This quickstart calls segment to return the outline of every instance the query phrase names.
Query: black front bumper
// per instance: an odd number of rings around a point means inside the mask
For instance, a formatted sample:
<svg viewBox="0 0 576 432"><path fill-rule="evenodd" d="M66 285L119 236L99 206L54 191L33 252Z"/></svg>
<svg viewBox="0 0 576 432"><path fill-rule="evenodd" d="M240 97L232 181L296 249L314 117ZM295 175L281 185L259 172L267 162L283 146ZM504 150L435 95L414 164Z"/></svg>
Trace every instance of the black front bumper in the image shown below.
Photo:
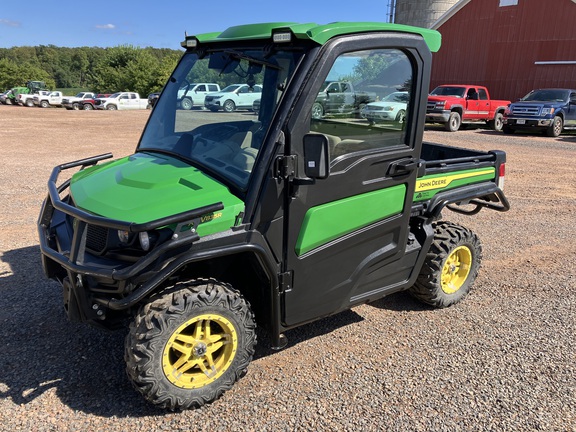
<svg viewBox="0 0 576 432"><path fill-rule="evenodd" d="M56 166L48 182L49 193L43 204L38 221L39 241L43 268L47 277L58 280L64 288L64 302L70 319L76 321L104 321L108 310L118 311L130 308L152 292L177 263L180 251L187 248L200 238L192 227L197 227L201 217L223 209L222 203L216 203L189 211L140 224L106 218L86 212L66 202L60 197L70 186L69 180L58 187L56 183L61 171L78 167L82 169L112 157L111 153ZM159 245L144 255L128 261L112 257L98 256L86 249L88 226L111 230L119 230L135 233L149 231L168 226L176 226L172 238Z"/></svg>

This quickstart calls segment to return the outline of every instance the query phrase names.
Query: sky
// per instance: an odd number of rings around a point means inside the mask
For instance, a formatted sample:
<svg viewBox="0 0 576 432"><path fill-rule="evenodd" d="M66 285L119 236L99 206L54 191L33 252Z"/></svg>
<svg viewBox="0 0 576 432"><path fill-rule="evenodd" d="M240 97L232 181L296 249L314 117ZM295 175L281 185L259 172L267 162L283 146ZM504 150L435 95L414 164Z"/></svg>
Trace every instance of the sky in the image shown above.
<svg viewBox="0 0 576 432"><path fill-rule="evenodd" d="M324 24L337 21L389 21L389 5L392 0L356 0L352 2L343 0L260 0L238 1L226 0L210 1L188 0L38 0L0 0L0 48L9 48L17 46L28 46L51 45L63 47L112 47L122 45L162 48L181 49L180 44L186 32L190 35L219 31L235 25L268 22L292 22Z"/></svg>

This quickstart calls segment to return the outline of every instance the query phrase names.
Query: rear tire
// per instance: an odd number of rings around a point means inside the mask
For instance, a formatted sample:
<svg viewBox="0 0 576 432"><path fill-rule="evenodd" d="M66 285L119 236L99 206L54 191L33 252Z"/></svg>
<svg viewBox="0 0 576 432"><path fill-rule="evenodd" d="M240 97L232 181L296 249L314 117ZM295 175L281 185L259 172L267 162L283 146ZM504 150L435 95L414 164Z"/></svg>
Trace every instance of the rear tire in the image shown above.
<svg viewBox="0 0 576 432"><path fill-rule="evenodd" d="M144 305L135 317L125 341L125 358L128 375L137 390L150 402L158 407L176 410L200 407L217 399L245 374L255 351L256 337L256 324L250 307L239 292L229 285L213 280L202 280L179 283L161 296Z"/></svg>
<svg viewBox="0 0 576 432"><path fill-rule="evenodd" d="M94 108L92 104L88 103L87 104L83 104L83 110L94 110Z"/></svg>
<svg viewBox="0 0 576 432"><path fill-rule="evenodd" d="M501 131L503 127L503 114L501 113L496 113L494 119L487 122L489 128L495 131Z"/></svg>
<svg viewBox="0 0 576 432"><path fill-rule="evenodd" d="M424 264L414 285L409 289L409 293L420 301L435 307L444 308L459 302L468 294L481 266L482 254L482 247L477 235L468 229L453 223L443 221L434 224L435 233L433 242L427 254Z"/></svg>
<svg viewBox="0 0 576 432"><path fill-rule="evenodd" d="M454 132L458 131L461 125L461 117L459 113L454 111L455 112L451 112L449 118L448 122L444 124L446 132L447 131Z"/></svg>

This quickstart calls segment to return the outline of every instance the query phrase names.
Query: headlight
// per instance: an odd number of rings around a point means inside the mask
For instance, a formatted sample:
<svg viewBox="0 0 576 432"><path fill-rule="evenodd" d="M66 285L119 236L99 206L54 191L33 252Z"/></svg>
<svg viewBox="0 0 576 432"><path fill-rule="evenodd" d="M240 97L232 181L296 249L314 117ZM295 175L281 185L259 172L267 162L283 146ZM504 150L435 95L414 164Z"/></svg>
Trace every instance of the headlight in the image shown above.
<svg viewBox="0 0 576 432"><path fill-rule="evenodd" d="M553 114L555 109L553 108L543 108L541 112L542 115L549 115Z"/></svg>
<svg viewBox="0 0 576 432"><path fill-rule="evenodd" d="M128 243L129 239L129 232L127 231L122 230L118 230L117 234L120 241L120 242L124 243Z"/></svg>
<svg viewBox="0 0 576 432"><path fill-rule="evenodd" d="M145 251L148 251L150 248L150 238L147 232L140 232L139 235L139 240L141 248Z"/></svg>

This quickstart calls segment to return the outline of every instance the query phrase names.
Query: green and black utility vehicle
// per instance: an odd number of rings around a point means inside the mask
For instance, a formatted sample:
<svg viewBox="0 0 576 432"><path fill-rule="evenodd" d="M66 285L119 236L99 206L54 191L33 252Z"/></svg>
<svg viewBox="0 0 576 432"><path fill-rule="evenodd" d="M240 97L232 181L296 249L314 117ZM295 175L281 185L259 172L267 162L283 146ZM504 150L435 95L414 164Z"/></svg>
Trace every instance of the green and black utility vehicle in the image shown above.
<svg viewBox="0 0 576 432"><path fill-rule="evenodd" d="M503 193L505 154L500 151L481 152L422 142L433 52L440 48L440 35L435 31L384 23L334 23L330 25L276 23L236 26L219 33L185 36L183 56L163 89L133 155L109 162L110 153L54 167L38 223L44 273L62 285L68 319L114 329L130 321L125 349L128 377L149 402L171 410L196 407L215 400L245 374L255 350L257 324L268 331L273 348L283 348L287 330L402 290L431 305L445 308L466 296L479 270L482 251L478 237L466 228L440 219L444 209L471 215L484 208L505 211L510 207ZM341 98L341 108L317 117L310 113L325 81L350 81L356 90L374 93L379 100L395 90L409 93L404 121L372 124L359 114L351 99ZM257 113L179 109L178 91L193 82L216 82L222 87L235 83L261 88ZM58 181L62 172L75 168L70 180Z"/></svg>

